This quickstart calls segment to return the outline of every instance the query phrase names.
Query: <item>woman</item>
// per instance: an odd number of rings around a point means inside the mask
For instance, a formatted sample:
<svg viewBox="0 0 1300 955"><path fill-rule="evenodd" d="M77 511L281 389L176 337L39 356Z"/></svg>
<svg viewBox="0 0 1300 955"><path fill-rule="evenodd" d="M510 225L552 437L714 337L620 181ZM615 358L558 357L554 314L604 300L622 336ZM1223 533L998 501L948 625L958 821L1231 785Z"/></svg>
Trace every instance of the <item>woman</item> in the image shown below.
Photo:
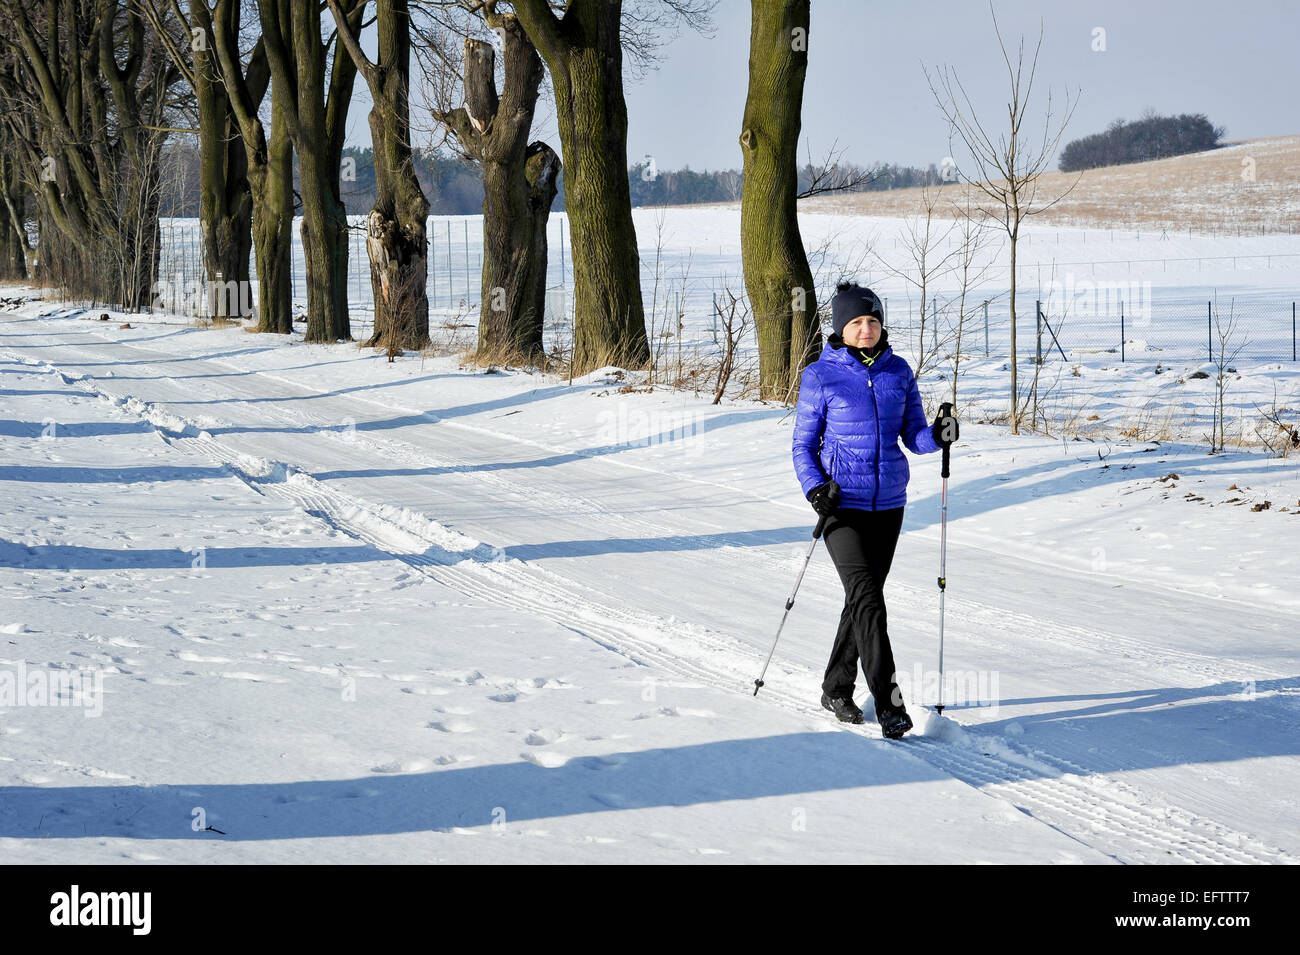
<svg viewBox="0 0 1300 955"><path fill-rule="evenodd" d="M884 737L898 739L912 726L896 683L883 592L901 528L910 468L897 440L917 455L936 451L958 439L957 420L949 415L927 425L916 381L908 363L889 348L880 300L870 289L841 282L832 301L833 332L818 359L803 370L793 441L794 467L803 491L817 513L827 518L823 536L845 589L845 604L822 687L821 704L843 722L864 723L864 716L852 699L859 658Z"/></svg>

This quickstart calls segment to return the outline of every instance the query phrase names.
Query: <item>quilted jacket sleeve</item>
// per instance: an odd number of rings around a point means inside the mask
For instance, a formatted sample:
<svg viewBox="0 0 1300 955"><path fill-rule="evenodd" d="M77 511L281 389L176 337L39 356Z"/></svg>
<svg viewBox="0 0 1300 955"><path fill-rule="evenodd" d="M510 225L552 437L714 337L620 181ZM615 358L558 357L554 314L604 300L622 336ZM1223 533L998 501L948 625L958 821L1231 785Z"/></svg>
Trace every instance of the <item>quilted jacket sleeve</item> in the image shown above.
<svg viewBox="0 0 1300 955"><path fill-rule="evenodd" d="M792 449L795 472L805 496L816 487L826 482L828 478L821 467L819 458L823 432L825 424L826 403L823 385L813 363L806 367L802 374L793 433Z"/></svg>
<svg viewBox="0 0 1300 955"><path fill-rule="evenodd" d="M926 419L917 383L909 368L908 373L909 385L901 436L908 449L917 454L923 454L941 450L941 445L934 440L931 425Z"/></svg>

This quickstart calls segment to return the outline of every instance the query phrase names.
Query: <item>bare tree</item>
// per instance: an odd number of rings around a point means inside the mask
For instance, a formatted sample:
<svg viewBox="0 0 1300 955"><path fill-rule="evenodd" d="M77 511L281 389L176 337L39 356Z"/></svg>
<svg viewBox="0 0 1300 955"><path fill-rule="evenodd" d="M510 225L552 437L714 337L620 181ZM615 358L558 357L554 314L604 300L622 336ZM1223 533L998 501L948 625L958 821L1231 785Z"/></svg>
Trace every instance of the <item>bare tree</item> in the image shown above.
<svg viewBox="0 0 1300 955"><path fill-rule="evenodd" d="M454 62L447 34L425 36L446 65L445 74L462 77L463 105L451 107L455 87L440 89L431 114L453 135L457 151L480 166L484 183L483 219L484 254L482 267L478 354L487 361L539 362L544 360L543 338L548 250L546 228L562 167L558 155L543 141L529 141L544 72L542 60L516 14L499 11L497 0L462 0L461 7L481 18L501 46L504 82L499 96L496 81L496 51L493 44L466 34L460 63ZM467 33L479 19L470 17L463 28Z"/></svg>
<svg viewBox="0 0 1300 955"><path fill-rule="evenodd" d="M284 110L272 102L269 132L261 118L261 106L272 81L264 42L260 38L247 54L241 48L241 0L217 0L206 23L216 55L211 62L219 68L219 74L244 152L244 167L252 205L252 239L258 279L257 332L287 334L292 331L291 257L294 196L292 185L292 145ZM202 19L207 0L202 0L191 8Z"/></svg>
<svg viewBox="0 0 1300 955"><path fill-rule="evenodd" d="M631 22L623 16L624 0L565 0L560 17L550 0L511 0L513 10L528 37L545 62L552 80L565 168L565 199L572 230L575 280L575 363L580 373L606 363L642 366L649 357L627 168L627 115L621 63L626 49L634 61L650 53L637 44L653 45L653 30L636 29L669 13L703 24L712 5L701 0L663 0L663 7L634 3L627 5Z"/></svg>
<svg viewBox="0 0 1300 955"><path fill-rule="evenodd" d="M177 0L132 0L143 16L147 19L181 77L193 92L199 142L200 214L204 267L216 319L223 320L239 313L245 301L243 290L248 287L253 202L247 178L247 158L239 127L216 59L212 19L212 0L189 0L188 16Z"/></svg>
<svg viewBox="0 0 1300 955"><path fill-rule="evenodd" d="M717 321L714 331L714 341L721 351L721 356L712 404L716 405L720 403L728 383L736 368L739 347L748 330L749 306L732 291L729 284L724 280L722 295L724 300L720 302L715 299L714 306Z"/></svg>
<svg viewBox="0 0 1300 955"><path fill-rule="evenodd" d="M306 270L308 307L306 340L324 342L352 339L347 294L348 224L340 186L341 163L347 117L356 73L356 62L342 49L342 37L322 38L322 5L316 0L257 0L262 34L271 75L273 121L283 121L297 154L303 214L301 233ZM341 0L342 13L354 35L360 31L365 0Z"/></svg>
<svg viewBox="0 0 1300 955"><path fill-rule="evenodd" d="M446 14L460 10L484 21L508 15L507 6L549 71L563 156L566 211L571 227L575 291L573 354L569 365L579 373L602 364L643 365L650 355L640 286L639 263L627 176L626 105L623 95L623 64L625 56L634 79L653 69L657 52L681 26L704 31L715 0L425 0L419 6L438 15L421 52L442 61L440 66L427 71L435 118L455 115L460 77L474 77L464 96L466 127L456 131L454 147L465 157L480 161L465 145L485 136L496 139L498 156L523 126L515 113L504 112L505 99L514 95L508 32L501 34L500 54L507 67L502 99L497 100L492 70L462 68L443 33L477 41L486 31L473 21L454 21ZM529 207L548 210L561 163L543 142L528 143L525 177L509 176L512 206L521 194L515 184L522 180ZM544 249L544 217L534 214L516 219L538 230L533 249ZM484 277L485 303L490 306L489 290L514 288L518 282L503 283L498 274Z"/></svg>
<svg viewBox="0 0 1300 955"><path fill-rule="evenodd" d="M28 278L32 271L31 264L35 257L35 248L27 235L28 209L28 190L23 181L17 159L18 151L7 142L12 133L7 125L0 123L0 203L4 204L0 211L0 280L16 280ZM6 66L0 62L0 70Z"/></svg>
<svg viewBox="0 0 1300 955"><path fill-rule="evenodd" d="M822 345L814 284L797 217L798 173L796 160L805 76L807 71L810 0L751 0L750 51L747 94L740 137L744 180L741 208L741 243L745 286L753 311L758 341L761 399L781 399Z"/></svg>
<svg viewBox="0 0 1300 955"><path fill-rule="evenodd" d="M1212 431L1209 437L1210 453L1222 452L1226 447L1225 424L1225 397L1232 375L1236 374L1236 368L1231 366L1245 347L1246 341L1240 334L1239 322L1235 314L1235 299L1230 299L1225 313L1220 307L1216 293L1211 309L1214 332L1212 362L1216 371L1213 396Z"/></svg>
<svg viewBox="0 0 1300 955"><path fill-rule="evenodd" d="M1012 432L1018 434L1022 412L1017 389L1016 331L1017 245L1025 218L1046 211L1070 193L1078 179L1062 194L1046 202L1038 200L1038 179L1056 154L1057 146L1078 101L1078 93L1072 100L1067 88L1060 122L1054 123L1050 89L1040 136L1025 126L1043 35L1041 20L1039 38L1026 74L1023 35L1014 64L993 14L994 27L1009 82L1009 100L1006 104L1005 126L999 129L991 118L981 119L955 71L946 65L936 78L926 69L925 76L938 106L949 125L949 139L959 138L971 158L971 165L956 164L957 177L977 192L979 211L1002 226L1010 241L1011 416Z"/></svg>
<svg viewBox="0 0 1300 955"><path fill-rule="evenodd" d="M375 0L379 55L373 63L362 50L358 31L353 29L338 0L327 0L340 39L370 91L373 105L369 115L376 177L376 200L367 220L367 249L370 262L375 321L373 334L365 345L387 344L391 352L402 348L421 349L429 343L428 320L426 226L429 205L415 172L411 143L408 98L410 70L411 25L408 0Z"/></svg>

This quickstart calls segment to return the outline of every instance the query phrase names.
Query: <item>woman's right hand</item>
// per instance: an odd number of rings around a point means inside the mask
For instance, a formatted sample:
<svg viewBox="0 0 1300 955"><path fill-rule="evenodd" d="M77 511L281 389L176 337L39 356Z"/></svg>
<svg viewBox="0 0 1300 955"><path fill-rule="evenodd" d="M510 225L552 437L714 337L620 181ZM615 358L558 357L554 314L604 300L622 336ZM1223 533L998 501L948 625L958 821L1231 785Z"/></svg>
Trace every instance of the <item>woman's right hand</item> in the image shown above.
<svg viewBox="0 0 1300 955"><path fill-rule="evenodd" d="M818 516L827 517L832 516L840 501L840 487L834 480L830 480L825 483L814 488L808 493L808 499Z"/></svg>

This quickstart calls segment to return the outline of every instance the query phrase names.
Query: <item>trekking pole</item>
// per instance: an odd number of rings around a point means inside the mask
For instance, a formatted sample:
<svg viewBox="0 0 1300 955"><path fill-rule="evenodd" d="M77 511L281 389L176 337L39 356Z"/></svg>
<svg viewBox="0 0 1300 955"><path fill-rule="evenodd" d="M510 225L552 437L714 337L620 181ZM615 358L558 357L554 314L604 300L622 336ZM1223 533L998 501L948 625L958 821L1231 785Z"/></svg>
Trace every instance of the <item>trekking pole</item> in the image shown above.
<svg viewBox="0 0 1300 955"><path fill-rule="evenodd" d="M940 678L938 703L935 711L941 715L943 707L943 636L944 600L946 585L946 537L947 489L950 470L950 444L945 442L942 447L941 539L941 553L940 570L938 578L939 596L939 670ZM940 405L940 418L951 416L952 403L945 402Z"/></svg>
<svg viewBox="0 0 1300 955"><path fill-rule="evenodd" d="M812 533L812 539L803 564L796 579L793 589L785 605L785 610L772 645L759 678L754 681L755 685L754 696L758 696L758 692L764 685L763 678L774 653L780 634L790 610L794 604L795 596L799 587L818 540L822 534L827 517L822 515Z"/></svg>

